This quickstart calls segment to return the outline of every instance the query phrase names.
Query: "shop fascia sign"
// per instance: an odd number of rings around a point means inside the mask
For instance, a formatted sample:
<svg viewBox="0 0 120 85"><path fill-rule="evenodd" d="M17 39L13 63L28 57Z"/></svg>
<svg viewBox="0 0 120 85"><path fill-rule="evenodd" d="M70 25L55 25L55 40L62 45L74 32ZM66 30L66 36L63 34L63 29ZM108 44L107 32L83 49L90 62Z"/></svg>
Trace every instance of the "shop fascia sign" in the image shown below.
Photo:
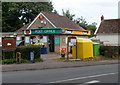
<svg viewBox="0 0 120 85"><path fill-rule="evenodd" d="M67 34L75 34L84 35L88 35L88 31L84 31L74 30L64 30L64 33Z"/></svg>
<svg viewBox="0 0 120 85"><path fill-rule="evenodd" d="M68 34L72 34L72 30L65 30L65 33Z"/></svg>
<svg viewBox="0 0 120 85"><path fill-rule="evenodd" d="M37 33L56 33L56 31L54 30L36 30L34 31L35 35Z"/></svg>
<svg viewBox="0 0 120 85"><path fill-rule="evenodd" d="M47 34L58 33L62 33L62 29L60 28L33 28L31 29L27 29L23 30L23 34Z"/></svg>

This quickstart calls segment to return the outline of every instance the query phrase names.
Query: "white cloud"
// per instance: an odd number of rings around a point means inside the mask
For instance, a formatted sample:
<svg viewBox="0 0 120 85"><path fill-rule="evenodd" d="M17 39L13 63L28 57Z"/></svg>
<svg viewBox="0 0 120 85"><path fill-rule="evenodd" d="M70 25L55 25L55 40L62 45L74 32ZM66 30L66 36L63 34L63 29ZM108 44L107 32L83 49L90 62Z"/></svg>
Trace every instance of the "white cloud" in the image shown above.
<svg viewBox="0 0 120 85"><path fill-rule="evenodd" d="M105 19L110 19L119 17L118 16L118 4L119 0L52 0L53 4L54 4L54 8L61 14L62 13L62 9L66 10L69 9L71 13L76 15L76 17L80 17L83 16L86 20L86 21L90 23L95 22L97 22L99 25L100 21L100 18L103 14L105 17Z"/></svg>

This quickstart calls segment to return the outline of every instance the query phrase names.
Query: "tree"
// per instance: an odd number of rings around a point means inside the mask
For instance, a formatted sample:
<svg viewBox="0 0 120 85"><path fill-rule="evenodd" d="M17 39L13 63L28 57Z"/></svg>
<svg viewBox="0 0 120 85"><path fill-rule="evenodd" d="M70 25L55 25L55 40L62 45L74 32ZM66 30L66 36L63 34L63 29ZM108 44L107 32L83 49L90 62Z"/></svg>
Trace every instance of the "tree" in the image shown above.
<svg viewBox="0 0 120 85"><path fill-rule="evenodd" d="M70 20L74 20L72 19L76 16L73 14L71 14L69 10L64 11L62 8L62 12L63 16L65 16L69 18Z"/></svg>
<svg viewBox="0 0 120 85"><path fill-rule="evenodd" d="M56 11L58 10L54 10L53 12L54 14L58 14L58 15L60 14Z"/></svg>
<svg viewBox="0 0 120 85"><path fill-rule="evenodd" d="M34 19L36 15L39 15L37 14L41 11L52 12L53 11L53 7L51 1L50 3L44 2L34 2L36 3L29 2L31 3L25 2L27 3L21 3L19 4L21 8L20 7L20 12L23 17L21 18L24 20L25 24L29 23L30 22Z"/></svg>
<svg viewBox="0 0 120 85"><path fill-rule="evenodd" d="M91 35L88 37L93 37L94 35L94 33L97 28L96 26L97 24L98 23L94 22L93 23L87 26L87 30L90 30L91 31Z"/></svg>
<svg viewBox="0 0 120 85"><path fill-rule="evenodd" d="M88 23L87 22L83 17L82 15L81 17L76 19L74 22L80 26L87 30Z"/></svg>
<svg viewBox="0 0 120 85"><path fill-rule="evenodd" d="M17 11L18 10L14 8L16 8L16 4L12 3L8 3L10 2L6 3L2 3L2 31L5 32L9 31L13 31L18 27L21 25L20 22L19 18L18 20L19 15ZM16 28L15 26L16 24Z"/></svg>
<svg viewBox="0 0 120 85"><path fill-rule="evenodd" d="M51 2L18 2L20 3L16 2L3 2L2 5L2 31L5 32L11 32L15 31L21 27L25 24L26 24L32 21L35 17L40 11L52 12L53 10L53 6Z"/></svg>

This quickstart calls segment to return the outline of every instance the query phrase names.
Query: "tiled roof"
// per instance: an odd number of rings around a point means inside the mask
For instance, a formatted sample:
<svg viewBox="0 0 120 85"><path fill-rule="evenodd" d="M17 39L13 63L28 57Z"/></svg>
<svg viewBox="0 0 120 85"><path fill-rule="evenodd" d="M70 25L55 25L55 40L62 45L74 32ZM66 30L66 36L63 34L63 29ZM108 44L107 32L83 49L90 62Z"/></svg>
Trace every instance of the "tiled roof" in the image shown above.
<svg viewBox="0 0 120 85"><path fill-rule="evenodd" d="M61 16L57 14L44 12L42 10L41 14L42 13L53 23L56 27L67 28L75 29L82 30L86 30L84 29L78 25L74 23L74 22L70 20L66 17L65 16ZM22 32L22 30L27 28L30 24L29 22L28 24L27 24L15 32Z"/></svg>
<svg viewBox="0 0 120 85"><path fill-rule="evenodd" d="M56 27L67 28L77 29L80 30L85 30L83 28L76 24L72 21L66 17L65 16L61 16L57 14L52 13L42 12Z"/></svg>
<svg viewBox="0 0 120 85"><path fill-rule="evenodd" d="M97 32L98 33L104 33L102 34L109 33L120 33L120 19L108 19L110 20L106 20L102 21Z"/></svg>

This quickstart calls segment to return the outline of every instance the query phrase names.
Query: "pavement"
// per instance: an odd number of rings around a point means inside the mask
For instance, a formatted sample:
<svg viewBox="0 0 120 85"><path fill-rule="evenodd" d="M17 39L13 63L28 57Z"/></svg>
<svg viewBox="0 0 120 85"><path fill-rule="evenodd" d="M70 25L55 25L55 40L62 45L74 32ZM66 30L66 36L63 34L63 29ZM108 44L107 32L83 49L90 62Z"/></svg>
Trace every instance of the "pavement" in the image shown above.
<svg viewBox="0 0 120 85"><path fill-rule="evenodd" d="M44 61L43 62L29 63L15 64L6 65L2 65L2 72L18 71L33 70L49 69L62 68L78 67L88 66L97 65L102 65L113 64L117 64L118 62L118 60L108 60L94 61L95 60L91 61L73 61L75 60L71 61L67 62L68 61L58 61L53 59L61 58L60 57L60 55L59 54L49 53L50 54L45 54L40 56L42 57Z"/></svg>

